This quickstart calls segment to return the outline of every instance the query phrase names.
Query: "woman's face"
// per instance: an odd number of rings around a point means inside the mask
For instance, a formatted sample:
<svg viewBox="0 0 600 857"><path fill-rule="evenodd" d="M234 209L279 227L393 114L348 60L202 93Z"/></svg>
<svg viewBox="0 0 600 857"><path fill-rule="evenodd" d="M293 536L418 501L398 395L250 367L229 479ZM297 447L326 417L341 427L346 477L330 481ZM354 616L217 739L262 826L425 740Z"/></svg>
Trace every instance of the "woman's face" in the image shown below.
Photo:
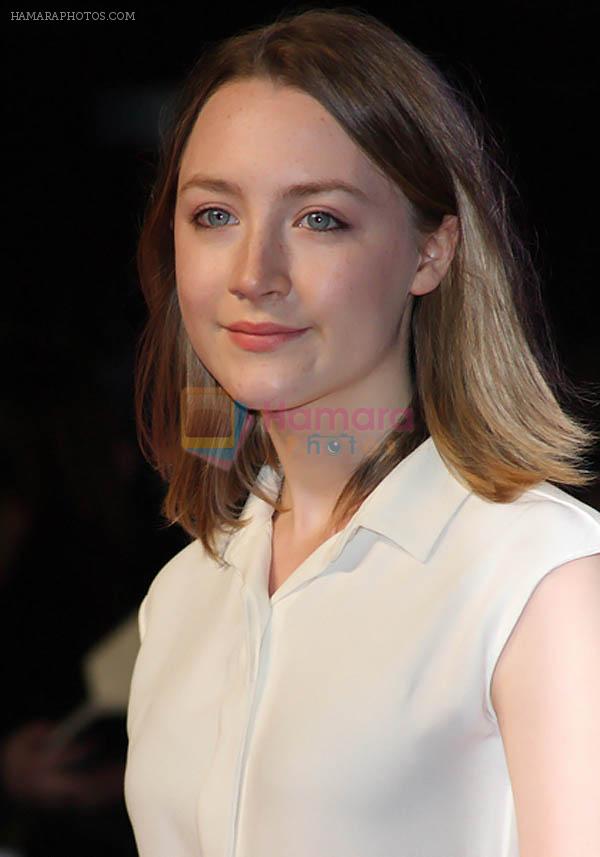
<svg viewBox="0 0 600 857"><path fill-rule="evenodd" d="M378 171L323 106L306 93L258 79L230 82L217 90L203 106L182 156L174 221L176 281L184 325L196 355L231 397L252 409L294 408L326 398L329 405L372 383L398 383L388 367L404 365L406 346L399 325L419 261L414 230L409 222L407 202L398 189ZM276 343L257 336L236 337L227 328L241 321L273 323L305 332ZM356 186L358 196L339 189L286 194L291 185L328 181ZM209 176L212 186L200 182Z"/></svg>

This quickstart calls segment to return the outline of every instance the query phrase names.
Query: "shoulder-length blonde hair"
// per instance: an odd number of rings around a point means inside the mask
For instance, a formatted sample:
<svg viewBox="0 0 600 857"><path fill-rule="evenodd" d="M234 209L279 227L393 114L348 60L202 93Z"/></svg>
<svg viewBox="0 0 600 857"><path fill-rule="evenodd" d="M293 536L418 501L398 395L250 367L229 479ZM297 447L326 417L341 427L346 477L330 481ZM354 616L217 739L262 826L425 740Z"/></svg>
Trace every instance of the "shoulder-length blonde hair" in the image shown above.
<svg viewBox="0 0 600 857"><path fill-rule="evenodd" d="M513 225L507 204L512 183L499 164L498 144L472 101L446 78L427 57L368 12L345 6L334 9L309 9L279 16L272 23L244 31L206 48L182 85L170 126L162 140L157 177L147 205L138 246L138 271L149 314L136 357L136 417L141 450L169 485L162 510L169 523L179 523L189 535L200 540L212 558L221 563L215 538L219 532L233 532L247 523L238 517L251 490L279 510L281 504L255 485L261 465L280 466L260 413L250 412L250 428L237 447L232 465L224 468L189 452L183 444L182 394L192 389L228 395L194 355L183 327L176 291L172 224L181 154L203 104L219 86L234 79L261 78L303 90L323 105L378 168L396 183L409 201L414 224L422 237L437 229L446 213L459 216L460 236L451 267L435 291L414 298L408 356L414 393L410 406L412 425L400 424L390 430L377 449L360 463L340 494L328 525L335 532L390 470L430 435L452 473L479 495L491 501L508 502L544 479L562 485L585 486L595 475L584 466L584 456L598 438L591 424L568 413L564 401L583 397L564 374L550 336L537 274L525 243ZM227 414L206 407L204 424L194 434L218 437L228 433Z"/></svg>

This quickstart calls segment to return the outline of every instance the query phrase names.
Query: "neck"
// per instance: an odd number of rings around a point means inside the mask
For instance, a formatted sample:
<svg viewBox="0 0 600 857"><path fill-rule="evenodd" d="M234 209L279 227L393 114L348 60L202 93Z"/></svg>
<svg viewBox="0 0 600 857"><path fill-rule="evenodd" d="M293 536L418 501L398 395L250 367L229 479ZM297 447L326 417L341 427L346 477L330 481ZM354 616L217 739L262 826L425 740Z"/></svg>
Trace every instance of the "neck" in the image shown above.
<svg viewBox="0 0 600 857"><path fill-rule="evenodd" d="M263 412L263 420L277 453L283 473L279 498L286 510L276 515L276 520L285 519L286 528L294 539L302 540L303 535L318 534L330 517L343 487L364 458L383 441L395 424L404 420L408 429L413 428L409 405L413 391L407 387L403 394L391 402L383 403L363 398L360 408L319 401L318 405L277 411Z"/></svg>

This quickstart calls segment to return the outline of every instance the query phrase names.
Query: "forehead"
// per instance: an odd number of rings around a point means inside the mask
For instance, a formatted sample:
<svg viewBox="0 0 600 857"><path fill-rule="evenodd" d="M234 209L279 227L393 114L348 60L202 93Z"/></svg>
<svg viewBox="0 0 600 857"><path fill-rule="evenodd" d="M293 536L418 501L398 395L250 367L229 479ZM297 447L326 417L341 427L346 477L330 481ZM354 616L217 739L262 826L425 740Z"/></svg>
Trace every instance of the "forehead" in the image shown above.
<svg viewBox="0 0 600 857"><path fill-rule="evenodd" d="M359 186L373 199L380 202L395 201L401 196L399 188L380 171L319 101L301 90L259 79L227 82L213 93L201 109L185 147L181 161L180 184L196 171L211 172L220 177L242 182L260 181L263 188L270 181L277 185L316 179L342 179Z"/></svg>

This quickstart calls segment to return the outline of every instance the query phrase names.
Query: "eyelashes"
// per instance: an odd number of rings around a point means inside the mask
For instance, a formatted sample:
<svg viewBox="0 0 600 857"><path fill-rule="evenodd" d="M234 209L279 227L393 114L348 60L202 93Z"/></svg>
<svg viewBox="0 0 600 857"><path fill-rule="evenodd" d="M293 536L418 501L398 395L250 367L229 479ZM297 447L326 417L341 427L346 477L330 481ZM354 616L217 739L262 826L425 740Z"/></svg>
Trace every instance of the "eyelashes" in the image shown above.
<svg viewBox="0 0 600 857"><path fill-rule="evenodd" d="M338 231L349 228L348 224L326 211L322 210L314 210L305 214L299 222L301 222L307 218L316 215L327 218L339 225L326 229L308 229L311 231L321 233L326 233ZM230 215L225 209L214 207L205 207L194 214L189 220L195 228L213 230L218 227L208 226L200 222L200 217L207 212L220 212L228 216Z"/></svg>

